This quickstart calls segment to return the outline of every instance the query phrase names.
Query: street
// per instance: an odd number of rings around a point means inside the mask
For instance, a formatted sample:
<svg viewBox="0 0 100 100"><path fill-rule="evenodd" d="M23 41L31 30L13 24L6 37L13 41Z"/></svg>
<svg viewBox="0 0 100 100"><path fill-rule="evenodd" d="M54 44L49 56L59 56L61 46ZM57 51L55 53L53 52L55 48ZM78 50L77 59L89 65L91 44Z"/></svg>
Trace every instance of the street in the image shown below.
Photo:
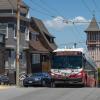
<svg viewBox="0 0 100 100"><path fill-rule="evenodd" d="M0 100L100 100L100 89L98 88L67 88L69 87L61 88L51 88L37 87L21 88L12 87L6 90L1 90L0 93Z"/></svg>

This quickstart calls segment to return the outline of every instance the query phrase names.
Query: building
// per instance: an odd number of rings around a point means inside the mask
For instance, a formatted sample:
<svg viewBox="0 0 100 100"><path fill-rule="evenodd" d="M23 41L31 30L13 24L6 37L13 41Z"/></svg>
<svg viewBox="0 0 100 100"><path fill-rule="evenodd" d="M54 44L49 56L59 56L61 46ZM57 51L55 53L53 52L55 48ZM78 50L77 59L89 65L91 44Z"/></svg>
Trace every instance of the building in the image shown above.
<svg viewBox="0 0 100 100"><path fill-rule="evenodd" d="M50 34L46 28L41 20L33 17L30 20L30 40L29 45L30 49L28 55L28 71L29 73L40 72L47 72L50 70L51 64L50 66L51 59L52 51L56 49L57 47L54 40L55 37Z"/></svg>
<svg viewBox="0 0 100 100"><path fill-rule="evenodd" d="M1 44L1 42L4 42L4 48L3 48L3 51L0 49L1 51L0 51L0 54L1 56L0 56L0 60L2 61L2 63L0 62L0 69L1 69L0 73L4 73L4 72L8 74L11 80L12 79L12 82L15 82L15 76L16 74L15 73L16 73L16 63L15 62L16 62L16 26L17 26L17 18L16 18L16 13L17 13L17 0L0 0L0 44ZM21 8L21 10L20 10L20 72L24 71L23 72L26 72L27 70L26 69L27 69L27 63L26 63L26 52L27 52L27 50L29 49L29 30L28 29L29 28L29 20L27 16L28 16L28 11L29 11L29 9L28 6L24 2L21 2L21 6L24 6L23 8ZM2 34L4 38L2 38ZM2 57L4 55L5 57ZM2 60L1 60L1 57L2 57ZM2 53L2 52L4 52ZM1 45L0 46L1 46Z"/></svg>
<svg viewBox="0 0 100 100"><path fill-rule="evenodd" d="M99 26L95 18L95 17L94 15L88 27L85 31L87 35L87 48L89 52L89 53L92 57L96 63L99 68L100 68L100 31Z"/></svg>
<svg viewBox="0 0 100 100"><path fill-rule="evenodd" d="M5 71L5 66L4 68L5 64L5 54L4 56L5 52L5 34L2 34L0 31L0 73L4 73Z"/></svg>
<svg viewBox="0 0 100 100"><path fill-rule="evenodd" d="M20 54L20 66L19 64L20 69L19 69L21 74L22 72L26 73L30 73L39 72L45 71L45 72L49 71L51 64L50 66L52 51L56 49L57 47L54 40L55 37L50 34L46 28L41 20L33 17L29 19L29 9L27 5L22 1L21 3L20 16ZM12 83L15 83L16 81L16 43L16 38L17 20L16 14L17 12L17 0L0 0L0 74L8 74L9 77Z"/></svg>

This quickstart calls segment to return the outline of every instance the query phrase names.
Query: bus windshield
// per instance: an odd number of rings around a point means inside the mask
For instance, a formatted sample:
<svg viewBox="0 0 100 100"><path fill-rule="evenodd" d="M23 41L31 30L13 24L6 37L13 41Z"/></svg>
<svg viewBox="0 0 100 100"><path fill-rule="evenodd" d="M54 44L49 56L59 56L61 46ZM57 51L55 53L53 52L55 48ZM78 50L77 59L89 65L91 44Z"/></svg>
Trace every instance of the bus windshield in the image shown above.
<svg viewBox="0 0 100 100"><path fill-rule="evenodd" d="M52 68L55 69L62 69L67 68L78 69L82 67L82 56L53 56Z"/></svg>

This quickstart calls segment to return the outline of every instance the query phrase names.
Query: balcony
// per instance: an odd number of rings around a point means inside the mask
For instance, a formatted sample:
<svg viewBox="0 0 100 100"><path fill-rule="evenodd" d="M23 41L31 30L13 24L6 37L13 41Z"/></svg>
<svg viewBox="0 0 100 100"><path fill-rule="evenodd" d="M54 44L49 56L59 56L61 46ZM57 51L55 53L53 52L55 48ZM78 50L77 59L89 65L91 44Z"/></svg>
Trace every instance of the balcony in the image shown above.
<svg viewBox="0 0 100 100"><path fill-rule="evenodd" d="M90 45L96 45L94 44L100 45L100 40L90 40L85 42L87 43L85 44Z"/></svg>

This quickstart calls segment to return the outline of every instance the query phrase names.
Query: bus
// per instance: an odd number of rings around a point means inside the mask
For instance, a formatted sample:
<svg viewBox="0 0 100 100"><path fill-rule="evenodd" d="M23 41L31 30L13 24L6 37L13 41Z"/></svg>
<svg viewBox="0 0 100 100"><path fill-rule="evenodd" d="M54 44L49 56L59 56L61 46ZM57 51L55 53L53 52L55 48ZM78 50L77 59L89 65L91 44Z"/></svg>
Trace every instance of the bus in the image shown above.
<svg viewBox="0 0 100 100"><path fill-rule="evenodd" d="M52 82L53 86L54 86L59 83L70 84L78 84L82 86L94 87L97 86L97 77L98 79L97 67L95 63L89 55L85 52L83 48L73 48L71 49L58 49L54 50L52 58L52 61L50 73L52 78Z"/></svg>

